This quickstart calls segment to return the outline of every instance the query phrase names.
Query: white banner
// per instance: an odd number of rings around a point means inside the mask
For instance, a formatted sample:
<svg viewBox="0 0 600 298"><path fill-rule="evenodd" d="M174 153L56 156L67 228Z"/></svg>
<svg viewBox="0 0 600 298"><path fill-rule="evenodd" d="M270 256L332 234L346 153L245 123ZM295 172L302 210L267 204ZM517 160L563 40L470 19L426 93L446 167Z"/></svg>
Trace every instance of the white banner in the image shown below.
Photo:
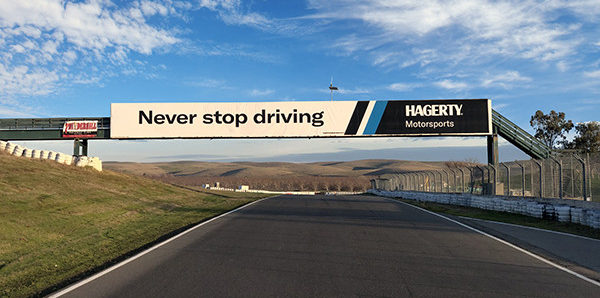
<svg viewBox="0 0 600 298"><path fill-rule="evenodd" d="M398 136L487 135L491 134L491 102L487 99L454 99L452 100L390 100L366 101L258 102L204 103L112 103L111 108L111 138L125 139L130 138L254 138L303 137Z"/></svg>
<svg viewBox="0 0 600 298"><path fill-rule="evenodd" d="M356 104L353 100L345 102L254 102L232 103L111 103L111 138L197 138L240 137L310 137L343 136Z"/></svg>

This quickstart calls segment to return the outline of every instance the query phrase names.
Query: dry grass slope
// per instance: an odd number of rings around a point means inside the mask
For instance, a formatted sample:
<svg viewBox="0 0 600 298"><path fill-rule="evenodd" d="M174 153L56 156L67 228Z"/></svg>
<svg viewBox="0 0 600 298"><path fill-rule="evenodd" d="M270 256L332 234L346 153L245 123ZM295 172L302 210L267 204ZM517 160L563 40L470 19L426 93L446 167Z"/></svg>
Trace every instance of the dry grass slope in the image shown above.
<svg viewBox="0 0 600 298"><path fill-rule="evenodd" d="M57 283L67 280L145 245L172 231L227 211L262 196L253 194L211 194L195 192L141 177L108 171L100 172L90 169L70 167L47 161L17 158L0 152L0 296L14 297L35 295Z"/></svg>

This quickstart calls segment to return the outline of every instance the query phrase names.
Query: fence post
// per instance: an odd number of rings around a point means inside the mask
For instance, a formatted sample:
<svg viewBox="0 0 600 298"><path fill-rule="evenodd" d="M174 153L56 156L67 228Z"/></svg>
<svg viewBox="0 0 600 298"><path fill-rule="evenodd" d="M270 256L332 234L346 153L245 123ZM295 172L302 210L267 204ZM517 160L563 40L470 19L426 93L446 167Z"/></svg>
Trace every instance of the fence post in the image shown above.
<svg viewBox="0 0 600 298"><path fill-rule="evenodd" d="M435 178L435 174L433 172L429 171L427 171L428 177L430 177L430 192L435 192L436 183ZM432 176L429 176L430 175Z"/></svg>
<svg viewBox="0 0 600 298"><path fill-rule="evenodd" d="M541 162L537 160L533 159L532 160L538 165L539 171L539 186L540 190L539 193L539 197L542 198L543 196L543 166ZM533 176L533 171L532 174Z"/></svg>
<svg viewBox="0 0 600 298"><path fill-rule="evenodd" d="M559 198L562 199L563 199L563 188L562 165L562 161L560 161L551 156L549 158L554 161L558 165L559 179L558 188L559 186Z"/></svg>
<svg viewBox="0 0 600 298"><path fill-rule="evenodd" d="M471 188L470 193L473 194L474 190L474 177L473 170L475 169L471 168L468 168L470 172L470 180Z"/></svg>
<svg viewBox="0 0 600 298"><path fill-rule="evenodd" d="M583 184L582 182L583 190L582 188L583 199L584 201L588 201L587 196L587 192L586 171L586 166L585 162L582 158L577 155L572 155L581 163L582 167L582 172Z"/></svg>
<svg viewBox="0 0 600 298"><path fill-rule="evenodd" d="M516 162L520 167L521 168L522 180L522 197L525 197L525 170L524 165L518 162Z"/></svg>
<svg viewBox="0 0 600 298"><path fill-rule="evenodd" d="M504 166L506 168L507 174L507 189L505 193L508 196L510 196L510 167L508 166L504 163L500 163L500 165Z"/></svg>
<svg viewBox="0 0 600 298"><path fill-rule="evenodd" d="M457 174L454 170L449 168L450 171L452 171L454 180L454 191L455 193L458 192L457 179Z"/></svg>
<svg viewBox="0 0 600 298"><path fill-rule="evenodd" d="M494 178L492 182L492 195L494 196L496 195L497 179L497 169L495 165L493 164L489 164L488 167L488 178L490 174L489 171L490 168L493 169L494 173Z"/></svg>
<svg viewBox="0 0 600 298"><path fill-rule="evenodd" d="M458 169L461 173L461 193L464 193L465 191L465 174L463 169L459 167Z"/></svg>
<svg viewBox="0 0 600 298"><path fill-rule="evenodd" d="M441 169L444 174L446 175L447 181L446 189L446 193L449 193L450 185L449 173L444 169Z"/></svg>

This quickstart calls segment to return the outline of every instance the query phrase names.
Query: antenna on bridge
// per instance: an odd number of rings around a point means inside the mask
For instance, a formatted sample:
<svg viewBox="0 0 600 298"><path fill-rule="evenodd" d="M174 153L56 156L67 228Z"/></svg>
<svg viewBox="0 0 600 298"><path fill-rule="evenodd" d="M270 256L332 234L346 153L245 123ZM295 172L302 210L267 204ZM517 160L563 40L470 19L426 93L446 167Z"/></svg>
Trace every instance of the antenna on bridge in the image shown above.
<svg viewBox="0 0 600 298"><path fill-rule="evenodd" d="M333 86L333 77L332 75L330 85L329 87L330 91L331 101L333 101L333 92L334 90L338 90L338 87Z"/></svg>

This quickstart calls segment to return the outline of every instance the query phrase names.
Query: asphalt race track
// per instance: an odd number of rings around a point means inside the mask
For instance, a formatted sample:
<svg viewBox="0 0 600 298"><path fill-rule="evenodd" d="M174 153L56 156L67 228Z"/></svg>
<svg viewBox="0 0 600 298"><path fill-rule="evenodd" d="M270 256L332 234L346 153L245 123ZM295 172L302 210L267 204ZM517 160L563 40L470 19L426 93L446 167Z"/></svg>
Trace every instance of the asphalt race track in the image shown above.
<svg viewBox="0 0 600 298"><path fill-rule="evenodd" d="M118 268L66 293L63 297L285 297L293 296L310 297L350 297L354 296L403 297L417 296L458 297L472 296L483 297L509 296L600 297L600 287L562 271L502 243L442 218L403 204L372 196L283 196L264 200L206 224Z"/></svg>

